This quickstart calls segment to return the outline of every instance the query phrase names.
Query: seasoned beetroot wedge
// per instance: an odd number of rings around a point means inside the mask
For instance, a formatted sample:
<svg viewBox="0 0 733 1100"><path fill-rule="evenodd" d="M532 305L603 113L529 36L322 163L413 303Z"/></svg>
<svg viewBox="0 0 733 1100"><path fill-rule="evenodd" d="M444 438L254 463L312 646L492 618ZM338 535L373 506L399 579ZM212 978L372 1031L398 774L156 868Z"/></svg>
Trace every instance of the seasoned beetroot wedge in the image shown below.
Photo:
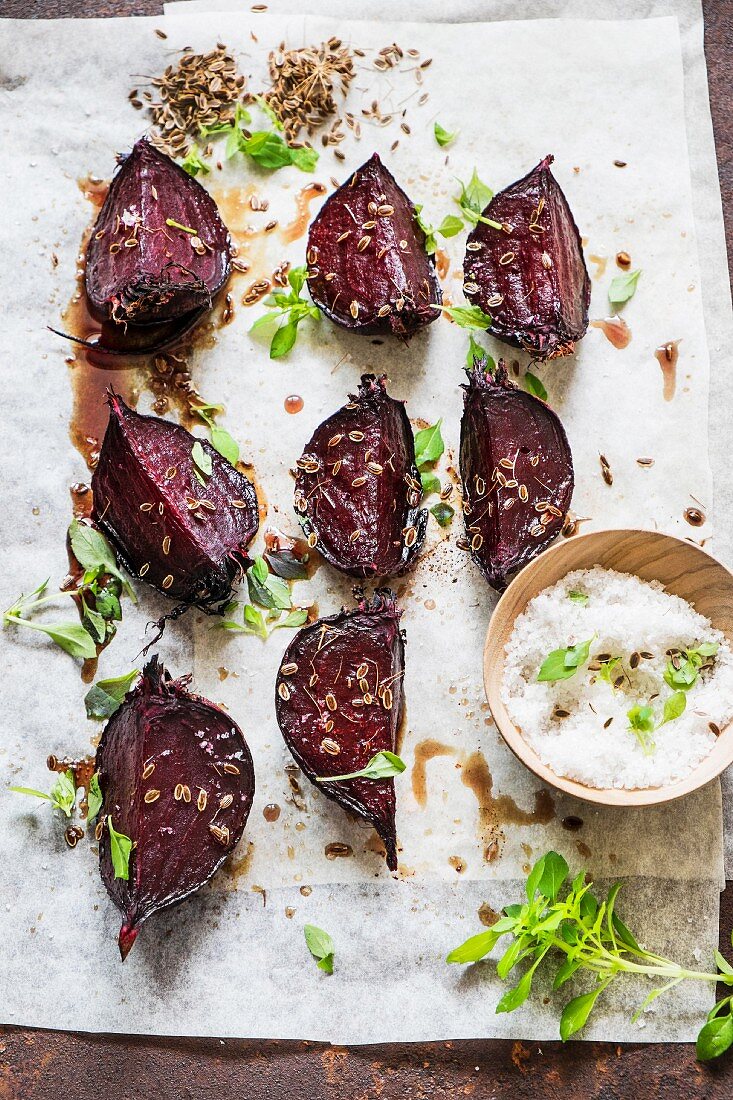
<svg viewBox="0 0 733 1100"><path fill-rule="evenodd" d="M127 569L173 599L209 609L229 598L233 582L248 561L246 550L258 528L257 495L251 482L204 440L195 438L183 427L157 417L141 415L132 410L114 393L108 394L110 416L93 481L93 519L113 543ZM198 456L208 474L193 459Z"/></svg>
<svg viewBox="0 0 733 1100"><path fill-rule="evenodd" d="M182 900L208 882L241 838L252 803L255 786L252 758L241 730L222 709L186 690L190 677L173 680L155 656L144 668L142 679L107 723L95 756L103 802L98 818L100 872L108 893L124 917L118 942L123 961L134 943L143 922L154 913ZM127 879L116 877L111 850L110 819L114 830L132 840Z"/></svg>
<svg viewBox="0 0 733 1100"><path fill-rule="evenodd" d="M384 750L395 752L402 701L402 680L404 669L404 645L399 626L400 613L391 591L380 591L371 602L361 601L357 608L318 621L301 629L286 650L277 678L276 709L278 722L286 744L306 776L315 783L316 778L346 774L362 770L376 753ZM325 795L372 823L385 844L387 865L393 871L397 866L395 819L396 799L393 779L372 780L363 777L330 783L316 783Z"/></svg>
<svg viewBox="0 0 733 1100"><path fill-rule="evenodd" d="M307 253L308 285L313 301L332 321L354 332L366 335L389 334L407 337L437 319L442 298L432 259L425 250L425 235L417 223L414 205L375 153L349 180L328 198L310 228Z"/></svg>
<svg viewBox="0 0 733 1100"><path fill-rule="evenodd" d="M297 464L295 507L310 546L315 547L336 568L354 577L390 577L404 572L414 562L424 538L428 512L420 509L421 487L415 457L413 433L403 404L386 394L386 379L364 374L358 394L317 428Z"/></svg>
<svg viewBox="0 0 733 1100"><path fill-rule="evenodd" d="M539 361L570 354L587 330L591 286L583 256L580 235L564 194L551 173L552 156L548 156L525 177L495 195L482 215L501 225L502 229L479 222L468 237L464 266L464 290L470 301L492 317L491 334L507 343L523 348Z"/></svg>
<svg viewBox="0 0 733 1100"><path fill-rule="evenodd" d="M574 483L572 455L563 426L555 413L543 402L511 384L502 360L493 377L485 372L485 362L476 362L464 390L464 410L461 423L460 470L463 483L463 503L467 538L473 558L490 584L501 591L506 586L508 574L522 567L538 555L559 532L571 500Z"/></svg>

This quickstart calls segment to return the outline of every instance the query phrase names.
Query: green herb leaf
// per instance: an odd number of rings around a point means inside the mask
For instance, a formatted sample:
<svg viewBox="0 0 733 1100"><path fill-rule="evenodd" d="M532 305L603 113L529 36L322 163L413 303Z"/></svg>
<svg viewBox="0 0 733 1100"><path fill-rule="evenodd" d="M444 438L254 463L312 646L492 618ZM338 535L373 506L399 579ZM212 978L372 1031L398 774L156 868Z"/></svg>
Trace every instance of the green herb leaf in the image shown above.
<svg viewBox="0 0 733 1100"><path fill-rule="evenodd" d="M229 432L212 422L210 429L210 437L212 445L218 453L228 461L232 466L236 466L239 459L240 452L239 445Z"/></svg>
<svg viewBox="0 0 733 1100"><path fill-rule="evenodd" d="M112 818L108 816L107 821L110 840L110 851L114 872L115 879L129 880L129 864L132 847L132 840L123 834L116 831L113 825Z"/></svg>
<svg viewBox="0 0 733 1100"><path fill-rule="evenodd" d="M135 601L135 595L128 582L118 568L116 556L103 534L90 525L81 523L75 517L70 524L68 533L73 553L85 570L96 573L103 572L118 579L126 593Z"/></svg>
<svg viewBox="0 0 733 1100"><path fill-rule="evenodd" d="M569 867L565 859L555 851L550 851L544 855L542 873L538 885L539 893L550 901L554 902L569 873Z"/></svg>
<svg viewBox="0 0 733 1100"><path fill-rule="evenodd" d="M194 236L198 236L198 229L184 225L171 218L167 218L165 224L169 227L178 229L190 235Z"/></svg>
<svg viewBox="0 0 733 1100"><path fill-rule="evenodd" d="M19 786L10 786L11 791L43 799L51 802L53 807L61 810L70 819L76 800L76 790L73 771L69 769L59 774L49 794L30 788Z"/></svg>
<svg viewBox="0 0 733 1100"><path fill-rule="evenodd" d="M594 1007L598 997L604 990L606 983L601 982L589 993L575 997L563 1009L560 1022L560 1032L561 1038L564 1042L571 1036L583 1028L586 1023L591 1012Z"/></svg>
<svg viewBox="0 0 733 1100"><path fill-rule="evenodd" d="M200 152L197 146L193 145L184 159L181 163L183 170L193 177L197 176L200 173L207 174L211 171L210 167L201 157Z"/></svg>
<svg viewBox="0 0 733 1100"><path fill-rule="evenodd" d="M466 370L472 371L478 363L484 363L484 373L493 374L497 365L494 360L482 346L481 344L476 341L471 332L469 332L469 346L466 358Z"/></svg>
<svg viewBox="0 0 733 1100"><path fill-rule="evenodd" d="M487 330L491 324L491 317L482 311L479 306L461 307L447 307L443 306L442 310L453 322L463 328L470 329Z"/></svg>
<svg viewBox="0 0 733 1100"><path fill-rule="evenodd" d="M434 134L437 144L441 147L447 147L456 137L458 132L449 132L436 121L434 125Z"/></svg>
<svg viewBox="0 0 733 1100"><path fill-rule="evenodd" d="M103 798L99 783L99 776L96 771L91 778L87 794L87 822L90 823L98 816L103 800Z"/></svg>
<svg viewBox="0 0 733 1100"><path fill-rule="evenodd" d="M578 590L571 590L568 594L568 598L573 602L585 606L589 603L589 596Z"/></svg>
<svg viewBox="0 0 733 1100"><path fill-rule="evenodd" d="M651 755L656 747L651 734L655 730L655 725L652 706L647 705L636 705L626 713L629 720L629 730L633 732L642 748L645 755Z"/></svg>
<svg viewBox="0 0 733 1100"><path fill-rule="evenodd" d="M386 750L377 753L369 761L364 769L344 775L317 777L315 782L334 782L357 778L366 778L372 780L380 780L395 776L405 771L406 765L398 755Z"/></svg>
<svg viewBox="0 0 733 1100"><path fill-rule="evenodd" d="M493 948L504 931L497 931L498 924L485 931L471 937L447 955L446 962L463 964L477 962L484 958Z"/></svg>
<svg viewBox="0 0 733 1100"><path fill-rule="evenodd" d="M537 678L538 682L551 682L567 679L575 675L579 667L588 661L592 638L577 645L552 651L545 659L539 671Z"/></svg>
<svg viewBox="0 0 733 1100"><path fill-rule="evenodd" d="M445 238L450 238L456 235L462 231L464 227L462 220L455 215L446 215L437 230L438 233Z"/></svg>
<svg viewBox="0 0 733 1100"><path fill-rule="evenodd" d="M127 692L140 675L138 669L134 669L128 673L119 677L100 680L90 688L85 697L86 714L88 718L106 719L117 711Z"/></svg>
<svg viewBox="0 0 733 1100"><path fill-rule="evenodd" d="M444 502L440 502L432 507L430 510L440 527L446 527L450 525L455 514L455 510L451 505Z"/></svg>
<svg viewBox="0 0 733 1100"><path fill-rule="evenodd" d="M703 1026L697 1038L696 1045L697 1058L701 1061L709 1061L719 1056L731 1047L733 1043L733 1017L730 1013L730 1001L727 1014L715 1017Z"/></svg>
<svg viewBox="0 0 733 1100"><path fill-rule="evenodd" d="M270 358L275 359L279 358L287 354L292 348L296 342L298 321L291 318L279 327L273 336L270 348Z"/></svg>
<svg viewBox="0 0 733 1100"><path fill-rule="evenodd" d="M7 622L33 629L45 634L49 637L61 648L75 658L83 659L91 659L97 656L97 652L95 642L80 622L61 622L46 625L6 614Z"/></svg>
<svg viewBox="0 0 733 1100"><path fill-rule="evenodd" d="M290 165L294 165L303 171L309 172L314 170L318 160L318 153L312 147L290 148L279 134L269 131L255 131L247 138L237 141L237 150L244 153L262 167L273 170Z"/></svg>
<svg viewBox="0 0 733 1100"><path fill-rule="evenodd" d="M636 270L617 275L611 282L608 293L609 300L612 305L619 305L624 303L630 299L635 293L638 281L641 274L641 270Z"/></svg>
<svg viewBox="0 0 733 1100"><path fill-rule="evenodd" d="M296 628L301 626L308 621L308 611L304 608L299 608L290 612L283 621L277 623L275 629L280 628Z"/></svg>
<svg viewBox="0 0 733 1100"><path fill-rule="evenodd" d="M332 938L328 933L314 925L306 924L304 928L304 935L307 946L312 956L318 961L317 965L320 969L329 974L333 973L335 946Z"/></svg>
<svg viewBox="0 0 733 1100"><path fill-rule="evenodd" d="M194 466L203 478L207 478L211 476L212 472L212 456L205 451L200 441L197 440L192 447L191 455Z"/></svg>
<svg viewBox="0 0 733 1100"><path fill-rule="evenodd" d="M426 465L437 462L444 452L445 447L441 432L442 418L433 425L418 432L415 436L415 461L419 471Z"/></svg>
<svg viewBox="0 0 733 1100"><path fill-rule="evenodd" d="M289 586L284 580L270 573L266 562L262 557L258 557L247 572L247 579L250 598L253 602L266 609L291 610L292 604Z"/></svg>
<svg viewBox="0 0 733 1100"><path fill-rule="evenodd" d="M424 208L422 204L415 204L414 209L414 217L419 227L423 232L425 236L424 246L427 253L431 255L435 253L437 246L434 228L422 217L422 211Z"/></svg>
<svg viewBox="0 0 733 1100"><path fill-rule="evenodd" d="M686 707L686 695L682 690L673 694L665 700L662 725L681 716Z"/></svg>
<svg viewBox="0 0 733 1100"><path fill-rule="evenodd" d="M254 98L255 101L261 109L273 123L276 129L282 132L284 128L282 123L279 117L266 99L260 95L255 95Z"/></svg>
<svg viewBox="0 0 733 1100"><path fill-rule="evenodd" d="M270 359L278 359L290 351L296 341L298 324L306 318L318 319L320 315L318 308L300 296L306 280L307 268L302 266L290 270L288 277L290 291L275 291L266 300L266 304L270 307L269 311L256 320L249 330L253 332L262 329L272 329L275 325L279 325L271 338Z"/></svg>
<svg viewBox="0 0 733 1100"><path fill-rule="evenodd" d="M420 473L420 477L423 495L426 496L433 493L439 493L441 490L441 484L439 478L432 472L426 471Z"/></svg>
<svg viewBox="0 0 733 1100"><path fill-rule="evenodd" d="M540 379L530 371L526 371L523 380L525 388L532 395L544 401L547 401L548 395L546 388Z"/></svg>
<svg viewBox="0 0 733 1100"><path fill-rule="evenodd" d="M489 203L493 197L493 191L479 179L475 167L472 176L466 185L460 179L461 193L455 200L461 209L467 221L475 225L479 220L500 229L502 225L482 217L483 211Z"/></svg>

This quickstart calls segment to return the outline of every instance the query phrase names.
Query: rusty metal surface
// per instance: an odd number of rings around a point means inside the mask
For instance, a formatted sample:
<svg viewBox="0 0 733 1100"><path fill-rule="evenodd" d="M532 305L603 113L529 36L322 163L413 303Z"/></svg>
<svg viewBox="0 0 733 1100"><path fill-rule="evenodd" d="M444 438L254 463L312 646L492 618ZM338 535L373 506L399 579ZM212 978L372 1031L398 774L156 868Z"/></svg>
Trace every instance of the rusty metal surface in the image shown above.
<svg viewBox="0 0 733 1100"><path fill-rule="evenodd" d="M693 1046L685 1044L619 1046L599 1043L541 1044L493 1040L332 1049L311 1043L93 1036L8 1027L0 1029L0 1100L80 1100L95 1095L108 1100L134 1100L154 1094L157 1100L223 1100L234 1097L244 1100L390 1100L397 1097L418 1100L466 1097L526 1100L581 1097L585 1100L721 1100L733 1097L733 1053L708 1068L696 1064ZM710 90L727 235L729 267L733 265L733 0L703 0ZM41 18L157 14L162 10L157 0L104 0L92 6L87 0L0 0L0 17ZM721 947L729 948L733 917L733 883L729 883L721 902ZM27 977L42 989L42 969ZM70 996L83 995L83 991L70 990Z"/></svg>

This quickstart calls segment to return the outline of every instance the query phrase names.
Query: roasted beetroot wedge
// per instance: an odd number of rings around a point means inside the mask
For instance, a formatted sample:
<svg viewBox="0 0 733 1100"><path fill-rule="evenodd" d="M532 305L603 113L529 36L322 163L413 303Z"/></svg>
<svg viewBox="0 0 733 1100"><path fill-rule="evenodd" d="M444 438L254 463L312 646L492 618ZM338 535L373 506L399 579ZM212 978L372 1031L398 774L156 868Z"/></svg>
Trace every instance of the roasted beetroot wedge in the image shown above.
<svg viewBox="0 0 733 1100"><path fill-rule="evenodd" d="M103 801L97 821L101 875L109 895L124 916L118 942L123 961L134 943L143 922L154 913L183 900L209 880L240 840L251 808L255 786L252 758L241 730L222 709L186 690L190 676L173 681L155 656L147 664L139 684L126 698L105 727L95 759ZM128 866L120 868L118 853L112 850L114 832L132 840ZM118 877L119 870L127 870L128 878Z"/></svg>
<svg viewBox="0 0 733 1100"><path fill-rule="evenodd" d="M377 752L395 751L402 701L402 679L404 668L404 647L399 625L400 612L390 591L379 591L372 602L361 601L356 609L319 620L301 629L286 650L278 675L276 691L276 714L283 737L299 766L310 780L361 771ZM326 796L371 822L384 842L388 867L395 871L397 864L395 817L396 799L393 779L370 779L363 777L340 781L316 783Z"/></svg>
<svg viewBox="0 0 733 1100"><path fill-rule="evenodd" d="M89 311L103 326L98 347L113 352L140 353L169 343L178 331L182 334L211 306L214 297L228 279L231 268L231 241L213 199L199 183L143 138L122 161L92 232L86 255L85 286Z"/></svg>
<svg viewBox="0 0 733 1100"><path fill-rule="evenodd" d="M317 428L297 464L295 508L311 547L315 547L336 568L354 577L392 577L405 571L415 561L424 537L428 512L420 509L421 487L415 457L413 433L403 403L388 396L385 386L386 379L364 374L358 394Z"/></svg>
<svg viewBox="0 0 733 1100"><path fill-rule="evenodd" d="M565 197L549 169L554 157L548 156L525 177L495 195L482 214L504 228L498 228L479 221L468 238L464 266L464 290L470 301L492 317L491 334L509 344L520 347L540 361L571 354L575 344L587 331L591 286L583 255L579 232Z"/></svg>
<svg viewBox="0 0 733 1100"><path fill-rule="evenodd" d="M307 248L308 286L314 302L332 321L354 332L365 335L392 334L406 338L438 318L442 299L432 257L425 251L425 235L417 223L414 205L375 153L349 180L327 199L310 229Z"/></svg>
<svg viewBox="0 0 733 1100"><path fill-rule="evenodd" d="M500 590L506 587L507 575L522 567L538 555L559 532L571 500L574 483L572 455L563 426L555 413L541 400L515 387L509 380L502 360L493 377L485 372L485 362L476 362L465 387L460 449L460 470L463 483L463 502L467 539L474 559L491 586Z"/></svg>
<svg viewBox="0 0 733 1100"><path fill-rule="evenodd" d="M135 413L113 392L108 397L110 416L93 481L93 519L113 543L127 569L173 599L209 609L229 598L232 584L248 561L246 549L259 528L256 492L250 481L204 440L194 438L184 427L159 418Z"/></svg>

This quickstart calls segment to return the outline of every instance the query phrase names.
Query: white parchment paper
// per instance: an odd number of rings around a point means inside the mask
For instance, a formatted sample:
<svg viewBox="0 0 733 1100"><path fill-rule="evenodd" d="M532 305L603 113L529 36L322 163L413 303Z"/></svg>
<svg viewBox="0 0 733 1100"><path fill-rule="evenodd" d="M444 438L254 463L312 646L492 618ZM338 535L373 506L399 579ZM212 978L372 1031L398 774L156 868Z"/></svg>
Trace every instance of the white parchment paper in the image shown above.
<svg viewBox="0 0 733 1100"><path fill-rule="evenodd" d="M298 1037L354 1042L520 1034L541 1039L556 1036L557 1006L530 1006L511 1018L492 1015L498 987L489 965L467 973L444 967L444 952L480 926L475 913L483 900L497 909L518 896L527 863L551 845L599 876L627 876L625 916L656 949L673 948L680 961L707 960L717 939L717 894L723 869L719 785L675 805L639 813L603 811L557 797L551 822L532 821L538 784L508 753L489 719L480 680L480 652L494 597L454 545L458 525L446 535L435 526L418 569L399 585L408 639L404 757L412 768L420 743L434 737L452 750L428 764L426 805L419 804L406 773L399 789L400 877L393 881L367 833L308 786L303 809L287 801L286 753L274 720L271 692L286 634L268 640L222 636L200 615L170 626L159 651L176 673L194 667L198 690L231 707L254 753L259 791L235 866L180 909L151 922L123 969L115 952L117 918L86 847L68 853L49 814L10 795L0 799L5 907L0 916L5 961L0 992L9 1022L99 1030ZM651 525L679 534L691 495L708 505L711 489L706 450L708 363L685 132L682 65L676 20L388 26L286 15L167 17L165 43L152 34L162 20L84 21L82 38L74 23L0 24L7 45L1 103L12 240L3 282L14 361L9 367L4 465L10 476L3 605L42 576L59 574L69 484L85 473L67 438L70 403L64 348L42 330L70 296L78 241L91 215L75 181L90 171L109 176L115 150L128 148L142 124L126 102L132 74L160 72L176 48L227 42L258 86L270 45L318 41L334 32L368 50L396 40L434 58L425 87L432 99L407 113L412 134L390 155L395 133L365 126L361 143L345 146L345 167L324 152L315 178L343 177L377 148L435 223L450 211L455 175L466 178L474 166L497 189L519 176L550 150L591 254L610 257L606 274L595 282L591 316L604 316L615 251L626 248L645 272L637 297L624 311L634 339L621 353L592 329L574 359L541 372L571 437L578 483L574 507L596 526ZM338 406L364 370L386 371L413 418L444 419L448 469L457 445L465 334L440 322L405 348L359 340L323 323L303 334L290 358L273 364L247 331L258 311L241 307L241 281L235 288L236 319L190 364L202 395L227 404L226 423L253 462L276 525L295 533L288 471L316 424ZM84 751L90 735L74 662L45 643L19 636L6 643L7 730L1 749L11 781L43 785L47 752ZM301 263L305 242L260 233L266 219L291 220L303 175L286 169L274 178L238 168L206 181L229 211L236 186L268 195L269 214L253 214L245 202L231 227L253 264L252 279L285 258ZM695 1034L712 992L678 992L641 1020L649 1039L685 1039ZM126 607L123 629L100 663L103 675L125 671L160 604L143 591L138 612ZM491 59L518 57L540 85L496 79L474 83L467 111L465 85L454 80L468 53ZM306 957L301 928L306 919L329 929L337 942L338 974L327 980ZM349 598L348 587L324 566L294 596L328 613ZM600 1014L588 1037L638 1038L639 1026L628 1023L628 988ZM677 396L665 403L654 347L670 339L682 340ZM486 759L494 787L478 799L460 779L476 751ZM436 155L431 126L437 114L444 125L463 131L447 159ZM462 237L448 243L447 292L458 302ZM43 997L23 978L42 957L47 980ZM353 857L331 862L323 851L332 840L350 844ZM484 863L487 830L501 842L501 859ZM304 397L303 413L287 416L282 400L293 391ZM609 90L608 73L624 71L623 105ZM351 92L357 114L370 87L362 73ZM112 41L128 65L98 66ZM599 449L615 470L611 489L600 478ZM268 801L283 807L279 821L268 824L261 813ZM560 828L570 813L584 818L580 835ZM90 992L70 1002L64 991L72 979ZM640 454L656 457L651 471L635 465ZM53 43L54 74L42 63ZM449 858L466 864L460 878Z"/></svg>

